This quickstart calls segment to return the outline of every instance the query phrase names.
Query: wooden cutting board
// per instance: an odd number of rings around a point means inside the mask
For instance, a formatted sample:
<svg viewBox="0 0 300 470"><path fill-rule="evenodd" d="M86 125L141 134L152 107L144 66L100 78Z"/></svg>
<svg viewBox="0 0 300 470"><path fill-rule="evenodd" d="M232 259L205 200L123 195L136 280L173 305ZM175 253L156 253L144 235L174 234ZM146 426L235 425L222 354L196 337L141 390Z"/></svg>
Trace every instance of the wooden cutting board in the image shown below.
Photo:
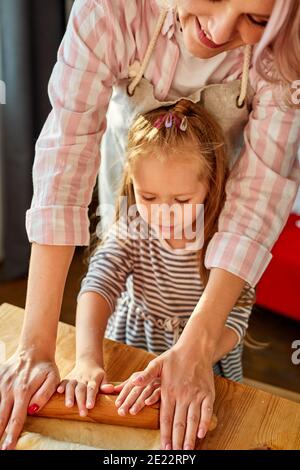
<svg viewBox="0 0 300 470"><path fill-rule="evenodd" d="M216 399L214 411L218 419L218 427L213 431L198 445L197 449L217 450L266 448L277 449L300 449L300 404L295 403L251 387L235 383L216 376ZM124 380L135 371L142 370L154 356L150 353L105 339L105 361L108 379L115 382ZM8 358L16 349L23 320L24 310L7 304L3 304L0 308L0 353L5 349ZM67 374L73 366L75 355L75 328L69 325L59 323L56 359L62 376Z"/></svg>

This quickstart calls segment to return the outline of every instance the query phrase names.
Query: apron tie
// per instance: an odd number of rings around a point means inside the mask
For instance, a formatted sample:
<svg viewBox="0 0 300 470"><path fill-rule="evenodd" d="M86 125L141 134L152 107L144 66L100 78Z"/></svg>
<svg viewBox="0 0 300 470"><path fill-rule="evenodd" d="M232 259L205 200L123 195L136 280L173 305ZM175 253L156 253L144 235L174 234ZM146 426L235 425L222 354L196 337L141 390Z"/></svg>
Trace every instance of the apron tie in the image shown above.
<svg viewBox="0 0 300 470"><path fill-rule="evenodd" d="M133 96L135 89L140 82L148 65L150 60L158 38L162 29L164 23L169 11L163 10L160 14L155 30L148 47L144 58L139 71L133 81L129 85L127 89L129 96Z"/></svg>
<svg viewBox="0 0 300 470"><path fill-rule="evenodd" d="M240 94L237 100L237 104L238 108L242 108L244 106L246 99L248 90L249 76L249 71L251 62L252 54L252 46L250 45L246 45L244 49L244 60L242 77L241 84L241 89Z"/></svg>

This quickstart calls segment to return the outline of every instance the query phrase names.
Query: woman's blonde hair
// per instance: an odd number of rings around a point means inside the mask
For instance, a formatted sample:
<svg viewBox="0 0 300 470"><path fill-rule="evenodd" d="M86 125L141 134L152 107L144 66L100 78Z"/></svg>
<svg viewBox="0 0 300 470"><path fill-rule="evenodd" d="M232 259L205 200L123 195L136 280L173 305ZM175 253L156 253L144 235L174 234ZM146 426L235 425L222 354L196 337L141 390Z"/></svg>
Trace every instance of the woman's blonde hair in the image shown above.
<svg viewBox="0 0 300 470"><path fill-rule="evenodd" d="M285 100L290 106L299 107L299 103L295 102L292 98L294 91L292 84L298 80L300 76L300 4L299 0L276 0L270 20L263 36L255 51L254 60L255 65L258 72L267 82L276 84L281 86L285 94Z"/></svg>

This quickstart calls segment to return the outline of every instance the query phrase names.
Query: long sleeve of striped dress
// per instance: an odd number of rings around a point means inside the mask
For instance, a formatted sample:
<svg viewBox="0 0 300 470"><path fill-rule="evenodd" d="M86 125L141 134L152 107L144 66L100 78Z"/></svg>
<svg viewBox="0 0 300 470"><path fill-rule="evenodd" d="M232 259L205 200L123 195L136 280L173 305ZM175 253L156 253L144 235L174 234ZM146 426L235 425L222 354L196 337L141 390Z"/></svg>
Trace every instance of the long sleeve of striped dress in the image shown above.
<svg viewBox="0 0 300 470"><path fill-rule="evenodd" d="M172 249L166 241L156 237L152 231L149 238L118 237L114 227L92 257L87 274L83 280L79 296L87 292L95 292L105 298L111 309L111 315L105 335L112 339L159 354L171 348L176 342L194 309L204 289L200 278L197 251ZM254 288L249 288L244 295L242 307L235 306L227 319L226 326L234 330L237 336L237 346L214 367L215 372L233 380L242 380L242 347L254 299Z"/></svg>
<svg viewBox="0 0 300 470"><path fill-rule="evenodd" d="M100 165L100 142L106 127L106 114L113 87L118 81L128 77L129 65L143 58L160 12L155 0L76 0L72 12L66 33L58 52L57 61L49 82L49 93L52 109L36 144L36 152L33 172L34 194L31 207L26 216L26 226L30 242L51 245L89 245L88 208ZM206 258L206 266L221 268L233 273L255 286L272 258L271 250L287 219L294 202L299 184L299 167L297 161L297 150L300 144L300 111L295 109L280 109L273 98L271 88L252 71L251 83L255 91L251 114L245 132L245 145L238 162L232 172L227 188L227 201L220 218L218 232L212 240ZM153 84L156 97L163 101L167 96L181 58L178 46L172 32L172 15L163 28L145 77ZM204 83L219 83L231 79L230 72L234 67L241 69L241 59L236 50L226 54L217 67L212 67L212 61L202 62L201 70L191 70L191 74L201 74ZM180 78L182 82L190 80L188 76Z"/></svg>

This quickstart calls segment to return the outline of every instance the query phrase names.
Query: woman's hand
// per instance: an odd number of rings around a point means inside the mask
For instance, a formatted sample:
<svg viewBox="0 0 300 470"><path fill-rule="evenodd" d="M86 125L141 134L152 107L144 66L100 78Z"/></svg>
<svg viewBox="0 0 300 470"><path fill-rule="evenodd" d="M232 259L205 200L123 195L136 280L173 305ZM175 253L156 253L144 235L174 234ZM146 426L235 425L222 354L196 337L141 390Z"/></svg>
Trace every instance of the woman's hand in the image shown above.
<svg viewBox="0 0 300 470"><path fill-rule="evenodd" d="M212 362L199 356L190 347L188 350L181 346L176 345L150 362L146 369L134 377L127 385L127 390L135 386L144 388L157 379L161 379L161 397L160 420L161 446L163 450L191 450L195 449L196 437L204 439L212 418L215 393Z"/></svg>
<svg viewBox="0 0 300 470"><path fill-rule="evenodd" d="M70 408L73 407L76 399L77 404L80 416L84 417L88 415L88 410L94 408L97 394L100 391L104 393L113 393L114 389L113 385L107 383L106 373L99 363L91 359L86 359L84 360L79 360L71 371L60 384L57 389L57 393L65 393L65 405Z"/></svg>
<svg viewBox="0 0 300 470"><path fill-rule="evenodd" d="M27 413L32 414L45 405L54 393L60 380L58 369L54 361L48 355L36 350L32 351L26 350L20 350L4 363L0 365L0 441L6 430L6 437L2 445L2 450L11 450L15 448L19 436L22 431L26 419Z"/></svg>
<svg viewBox="0 0 300 470"><path fill-rule="evenodd" d="M128 412L133 415L135 415L139 412L146 406L152 405L160 400L160 379L156 378L145 385L139 386L133 384L134 380L143 372L135 372L128 380L114 387L114 393L120 393L115 403L118 408L118 412L120 416L125 416Z"/></svg>

